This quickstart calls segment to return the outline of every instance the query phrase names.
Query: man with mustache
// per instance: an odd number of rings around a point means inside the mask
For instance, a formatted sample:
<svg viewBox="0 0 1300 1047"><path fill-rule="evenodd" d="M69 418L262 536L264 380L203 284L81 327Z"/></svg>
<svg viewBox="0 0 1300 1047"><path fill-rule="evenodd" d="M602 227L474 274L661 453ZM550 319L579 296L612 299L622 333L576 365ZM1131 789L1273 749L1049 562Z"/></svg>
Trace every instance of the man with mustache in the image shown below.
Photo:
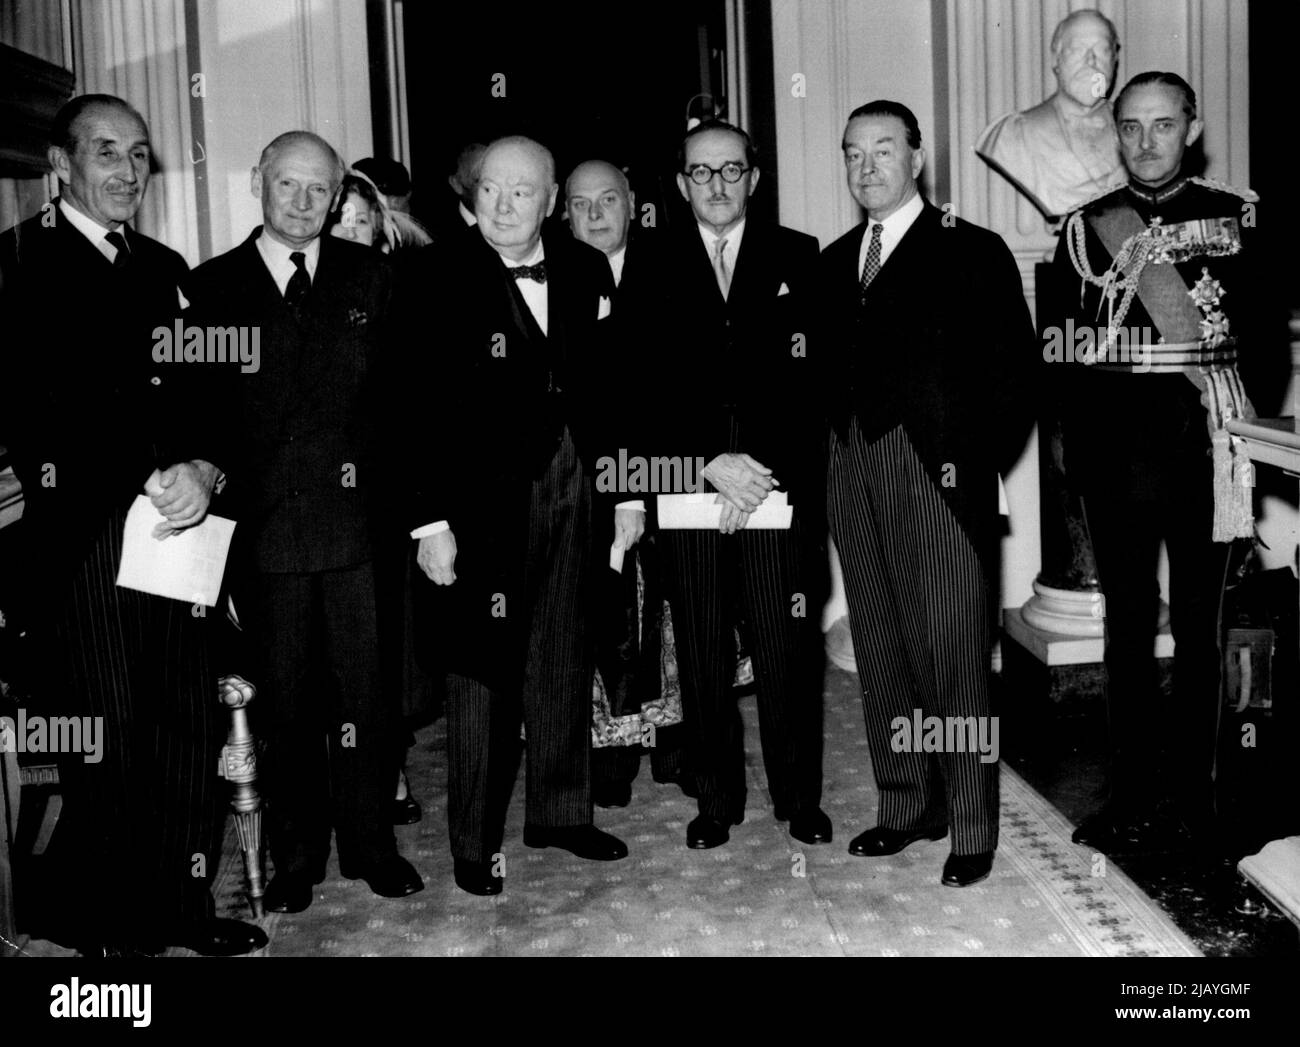
<svg viewBox="0 0 1300 1047"><path fill-rule="evenodd" d="M1132 78L1116 98L1115 115L1129 184L1095 199L1069 217L1054 262L1065 302L1076 303L1068 317L1046 318L1048 325L1105 331L1107 337L1078 347L1071 369L1063 420L1068 471L1078 482L1105 600L1107 696L1110 753L1109 797L1103 806L1079 825L1072 839L1106 853L1121 853L1183 838L1212 845L1216 832L1214 772L1220 689L1218 612L1231 541L1252 536L1251 465L1223 428L1228 418L1252 417L1251 397L1268 394L1269 383L1255 380L1266 354L1258 318L1263 311L1252 256L1255 194L1189 176L1185 156L1204 130L1192 88L1175 73L1148 71ZM1175 641L1174 706L1163 712L1153 647L1159 604L1157 562L1162 538L1168 546L1170 625ZM1146 332L1146 338L1112 344L1111 330ZM1157 816L1162 799L1173 800L1171 821Z"/></svg>
<svg viewBox="0 0 1300 1047"><path fill-rule="evenodd" d="M422 252L400 299L410 312L401 327L408 334L430 330L423 304L433 295L441 302L438 329L411 347L405 411L409 524L431 611L426 642L435 647L447 675L448 817L454 881L461 890L476 895L500 895L508 871L503 846L506 814L517 771L521 718L527 735L524 843L533 848L557 848L591 861L616 861L628 855L626 844L594 827L590 769L591 673L589 642L593 511L613 518L619 531L641 528L638 511L592 496L600 428L591 413L604 394L591 391L604 366L597 350L598 321L610 311L610 268L599 252L567 236L543 236L543 222L553 211L559 192L552 153L533 139L515 136L494 141L483 154L473 196L477 222Z"/></svg>
<svg viewBox="0 0 1300 1047"><path fill-rule="evenodd" d="M1014 258L998 236L934 207L920 195L917 182L926 160L916 117L901 103L878 99L850 113L842 143L848 188L868 218L822 253L817 356L825 356L824 388L834 432L828 472L830 527L843 567L872 764L880 795L877 825L853 838L848 851L859 858L889 856L920 840L953 839L940 881L961 888L989 876L998 839L998 766L969 742L934 753L898 734L898 724L919 716L983 726L989 723L991 650L997 620L1000 532L996 480L1015 464L1032 424L1033 331Z"/></svg>
<svg viewBox="0 0 1300 1047"><path fill-rule="evenodd" d="M199 524L207 514L222 466L230 464L217 403L195 370L153 362L154 326L170 329L181 311L178 290L188 268L180 255L131 227L149 182L152 154L145 120L127 102L110 95L82 95L66 103L56 116L48 155L62 194L38 215L0 237L0 291L8 330L1 372L7 376L2 442L8 446L25 498L21 528L30 547L17 569L30 568L30 632L41 673L41 714L103 718L103 760L92 764L77 752L59 762L64 811L49 856L61 861L48 893L67 925L47 932L91 955L141 956L180 944L205 954L241 954L266 945L264 932L234 920L215 920L208 884L219 860L225 793L214 769L224 736L207 618L189 604L116 586L127 510L155 473L149 495L164 517L156 538Z"/></svg>
<svg viewBox="0 0 1300 1047"><path fill-rule="evenodd" d="M1118 60L1119 43L1114 25L1098 11L1085 9L1073 12L1056 26L1050 45L1057 88L1051 97L1025 112L1009 114L990 125L983 134L976 150L989 164L1002 173L1050 219L1065 215L1093 194L1123 183L1125 175L1108 97Z"/></svg>
<svg viewBox="0 0 1300 1047"><path fill-rule="evenodd" d="M695 776L699 814L687 827L686 842L692 848L717 848L744 819L746 792L742 723L733 692L737 624L754 665L763 761L777 821L788 821L791 836L809 845L831 842L832 824L820 807L822 780L822 680L824 665L819 616L827 583L822 427L806 346L811 320L808 307L818 248L814 237L748 216L748 204L761 180L753 144L743 129L711 120L687 132L680 149L677 185L691 212L688 222L673 232L669 252L671 316L678 325L662 339L661 389L651 426L650 454L705 462L703 474L722 509L718 530L661 529L688 738L688 772ZM749 517L779 488L794 508L789 529L748 529Z"/></svg>
<svg viewBox="0 0 1300 1047"><path fill-rule="evenodd" d="M402 898L424 888L419 874L397 851L389 809L399 764L391 733L397 704L381 683L377 615L388 609L376 598L376 540L381 530L380 398L376 384L387 362L384 333L392 290L392 275L381 255L360 244L321 234L341 187L345 166L328 142L308 131L288 131L269 142L251 173L251 192L261 201L263 222L242 244L198 267L185 289L198 324L260 328L262 366L254 373L237 375L224 410L237 461L228 471L238 510L239 579L235 602L259 656L262 714L269 723L266 785L271 853L276 871L264 897L267 910L294 914L308 908L325 878L332 828L342 877L364 880L379 897Z"/></svg>

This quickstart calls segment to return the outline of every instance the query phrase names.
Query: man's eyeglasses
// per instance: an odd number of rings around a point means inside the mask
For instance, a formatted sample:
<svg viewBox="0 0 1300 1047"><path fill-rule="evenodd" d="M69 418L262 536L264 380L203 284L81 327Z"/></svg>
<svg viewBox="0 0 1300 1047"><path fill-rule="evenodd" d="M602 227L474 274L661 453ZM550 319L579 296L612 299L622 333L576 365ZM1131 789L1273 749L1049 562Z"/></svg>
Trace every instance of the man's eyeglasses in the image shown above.
<svg viewBox="0 0 1300 1047"><path fill-rule="evenodd" d="M721 176L724 182L731 184L738 182L743 175L752 168L746 167L734 162L730 162L716 169L703 164L697 164L684 172L689 180L698 185L704 185L711 181L712 177L716 174Z"/></svg>

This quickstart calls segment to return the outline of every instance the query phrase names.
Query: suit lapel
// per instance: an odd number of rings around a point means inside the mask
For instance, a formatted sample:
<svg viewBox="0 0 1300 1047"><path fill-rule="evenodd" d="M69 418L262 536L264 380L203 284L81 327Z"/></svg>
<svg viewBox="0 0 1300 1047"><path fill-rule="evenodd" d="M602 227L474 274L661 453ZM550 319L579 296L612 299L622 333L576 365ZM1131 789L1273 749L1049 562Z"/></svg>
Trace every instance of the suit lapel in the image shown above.
<svg viewBox="0 0 1300 1047"><path fill-rule="evenodd" d="M900 283L914 277L923 267L927 248L933 229L933 209L927 202L923 202L923 208L891 253L867 291L865 304L868 308L875 302L896 292ZM853 259L855 270L858 256L855 252ZM858 249L860 253L861 240L859 236ZM867 223L863 223L864 234Z"/></svg>
<svg viewBox="0 0 1300 1047"><path fill-rule="evenodd" d="M743 312L748 299L762 296L763 277L768 259L768 231L762 224L746 221L744 233L741 240L727 300L727 310Z"/></svg>

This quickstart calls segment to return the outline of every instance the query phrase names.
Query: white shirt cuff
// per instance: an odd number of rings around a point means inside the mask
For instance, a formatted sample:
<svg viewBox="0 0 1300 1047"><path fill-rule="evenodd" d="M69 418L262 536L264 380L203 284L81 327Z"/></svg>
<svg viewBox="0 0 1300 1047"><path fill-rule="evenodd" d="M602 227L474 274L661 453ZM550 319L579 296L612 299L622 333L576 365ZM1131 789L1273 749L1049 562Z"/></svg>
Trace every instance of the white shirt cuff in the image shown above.
<svg viewBox="0 0 1300 1047"><path fill-rule="evenodd" d="M645 512L646 509L644 500L632 500L618 503L615 506L616 509L627 509Z"/></svg>
<svg viewBox="0 0 1300 1047"><path fill-rule="evenodd" d="M451 529L448 521L443 520L420 527L410 532L411 539L419 539L435 535Z"/></svg>

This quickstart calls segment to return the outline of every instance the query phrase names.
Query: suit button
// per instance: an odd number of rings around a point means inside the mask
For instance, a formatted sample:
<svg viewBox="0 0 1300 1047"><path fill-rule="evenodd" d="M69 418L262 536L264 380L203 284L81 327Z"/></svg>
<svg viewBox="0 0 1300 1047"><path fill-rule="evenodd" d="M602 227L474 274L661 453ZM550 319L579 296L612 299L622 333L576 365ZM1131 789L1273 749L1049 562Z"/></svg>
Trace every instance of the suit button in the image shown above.
<svg viewBox="0 0 1300 1047"><path fill-rule="evenodd" d="M161 378L157 376L153 376L150 380L150 383L155 386L161 385Z"/></svg>

